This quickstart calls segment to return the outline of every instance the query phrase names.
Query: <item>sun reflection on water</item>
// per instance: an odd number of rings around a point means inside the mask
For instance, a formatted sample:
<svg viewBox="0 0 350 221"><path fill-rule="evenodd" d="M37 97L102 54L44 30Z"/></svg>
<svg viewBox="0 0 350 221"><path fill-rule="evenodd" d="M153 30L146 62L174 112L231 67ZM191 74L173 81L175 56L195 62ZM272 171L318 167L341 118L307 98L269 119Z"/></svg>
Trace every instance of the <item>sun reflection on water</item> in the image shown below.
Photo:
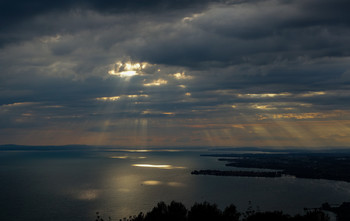
<svg viewBox="0 0 350 221"><path fill-rule="evenodd" d="M182 183L176 182L164 182L156 180L146 180L140 183L143 185L149 186L164 185L172 187L181 187L186 186Z"/></svg>
<svg viewBox="0 0 350 221"><path fill-rule="evenodd" d="M76 198L80 200L94 200L98 198L99 194L99 190L93 189L86 189L88 190L83 190L77 191Z"/></svg>
<svg viewBox="0 0 350 221"><path fill-rule="evenodd" d="M123 156L111 156L108 158L115 159L145 159L148 157L142 156L137 157Z"/></svg>
<svg viewBox="0 0 350 221"><path fill-rule="evenodd" d="M142 153L146 152L150 152L153 150L141 149L123 149L119 151L132 152L141 152Z"/></svg>
<svg viewBox="0 0 350 221"><path fill-rule="evenodd" d="M152 185L150 186L157 185L161 185L162 183L162 182L154 180L146 180L148 181L143 181L142 184L145 185Z"/></svg>
<svg viewBox="0 0 350 221"><path fill-rule="evenodd" d="M152 168L167 169L184 169L187 167L181 167L169 165L153 164L132 164L132 166L137 167Z"/></svg>
<svg viewBox="0 0 350 221"><path fill-rule="evenodd" d="M109 158L116 159L126 159L129 157L127 156L112 156Z"/></svg>
<svg viewBox="0 0 350 221"><path fill-rule="evenodd" d="M173 187L181 187L186 186L182 183L176 182L168 182L167 185Z"/></svg>

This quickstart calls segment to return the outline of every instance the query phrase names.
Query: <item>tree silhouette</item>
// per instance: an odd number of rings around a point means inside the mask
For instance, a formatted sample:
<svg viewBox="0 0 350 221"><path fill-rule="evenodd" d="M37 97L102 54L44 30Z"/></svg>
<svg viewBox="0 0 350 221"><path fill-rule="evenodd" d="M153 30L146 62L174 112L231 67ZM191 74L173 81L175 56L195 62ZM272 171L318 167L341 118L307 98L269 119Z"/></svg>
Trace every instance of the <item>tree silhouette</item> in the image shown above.
<svg viewBox="0 0 350 221"><path fill-rule="evenodd" d="M191 221L218 221L222 220L222 214L221 210L219 210L216 204L211 204L207 202L202 202L204 203L195 203L191 208L188 214L188 220Z"/></svg>
<svg viewBox="0 0 350 221"><path fill-rule="evenodd" d="M188 212L186 208L183 204L178 202L172 201L168 207L169 221L186 221L187 219L187 214Z"/></svg>
<svg viewBox="0 0 350 221"><path fill-rule="evenodd" d="M305 216L304 214L304 220L311 221L329 221L330 219L328 215L321 211L316 209L317 210L309 211L307 212Z"/></svg>
<svg viewBox="0 0 350 221"><path fill-rule="evenodd" d="M232 204L225 208L225 209L223 213L223 220L226 221L239 221L240 214L237 210L235 205Z"/></svg>
<svg viewBox="0 0 350 221"><path fill-rule="evenodd" d="M169 219L168 209L167 205L163 202L159 202L156 207L154 207L151 211L147 213L145 217L145 221L164 221Z"/></svg>
<svg viewBox="0 0 350 221"><path fill-rule="evenodd" d="M289 221L291 217L288 215L282 214L284 213L277 211L273 211L275 212L258 212L251 215L245 218L244 221Z"/></svg>

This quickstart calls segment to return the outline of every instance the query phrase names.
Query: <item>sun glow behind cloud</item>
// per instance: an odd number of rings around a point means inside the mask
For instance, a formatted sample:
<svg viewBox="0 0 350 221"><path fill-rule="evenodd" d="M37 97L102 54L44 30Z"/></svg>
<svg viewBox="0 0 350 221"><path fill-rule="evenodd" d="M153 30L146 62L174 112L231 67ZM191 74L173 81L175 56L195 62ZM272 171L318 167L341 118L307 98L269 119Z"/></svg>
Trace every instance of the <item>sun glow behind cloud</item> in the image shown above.
<svg viewBox="0 0 350 221"><path fill-rule="evenodd" d="M96 100L105 101L116 101L120 99L122 97L118 96L114 96L112 97L104 97L96 98Z"/></svg>
<svg viewBox="0 0 350 221"><path fill-rule="evenodd" d="M293 94L289 93L278 93L280 94L274 93L265 93L261 94L237 94L238 97L249 98L271 98L275 97L290 96Z"/></svg>
<svg viewBox="0 0 350 221"><path fill-rule="evenodd" d="M133 94L131 95L126 95L116 96L106 97L102 97L96 98L96 100L101 101L117 101L121 99L134 99L143 98L147 98L150 96L146 94L135 95L137 94Z"/></svg>
<svg viewBox="0 0 350 221"><path fill-rule="evenodd" d="M155 86L159 86L164 85L168 83L168 81L163 79L159 79L152 81L153 82L142 84L147 87Z"/></svg>
<svg viewBox="0 0 350 221"><path fill-rule="evenodd" d="M185 74L185 72L179 72L171 75L173 76L173 77L178 80L189 80L193 78L192 76L189 76Z"/></svg>
<svg viewBox="0 0 350 221"><path fill-rule="evenodd" d="M112 75L118 76L122 78L130 78L137 75L142 75L142 70L151 65L146 62L138 63L137 62L135 63L128 61L130 62L116 62L113 69L108 71L109 74Z"/></svg>

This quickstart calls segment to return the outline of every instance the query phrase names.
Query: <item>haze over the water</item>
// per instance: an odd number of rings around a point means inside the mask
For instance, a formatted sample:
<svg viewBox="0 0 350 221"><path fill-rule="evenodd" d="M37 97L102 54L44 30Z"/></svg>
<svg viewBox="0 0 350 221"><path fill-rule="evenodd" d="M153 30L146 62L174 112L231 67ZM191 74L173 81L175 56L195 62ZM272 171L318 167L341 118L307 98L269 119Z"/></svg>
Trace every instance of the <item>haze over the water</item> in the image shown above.
<svg viewBox="0 0 350 221"><path fill-rule="evenodd" d="M344 147L350 145L350 13L350 0L327 0L323 1L303 0L286 1L282 0L209 0L99 1L95 0L73 1L14 0L0 2L0 144L51 145L81 144L94 145L149 146L206 146L309 147L313 148Z"/></svg>

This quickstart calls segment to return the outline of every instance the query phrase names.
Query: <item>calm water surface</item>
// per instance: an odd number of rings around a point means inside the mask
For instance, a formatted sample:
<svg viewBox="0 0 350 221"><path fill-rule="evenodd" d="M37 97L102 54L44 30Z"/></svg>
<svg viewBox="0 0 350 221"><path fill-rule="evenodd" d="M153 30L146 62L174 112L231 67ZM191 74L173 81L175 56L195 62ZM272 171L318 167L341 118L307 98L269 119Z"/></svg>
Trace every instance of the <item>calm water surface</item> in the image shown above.
<svg viewBox="0 0 350 221"><path fill-rule="evenodd" d="M232 203L236 205L241 212L248 208L250 200L254 209L267 210L282 210L288 213L302 213L304 207L319 207L323 202L338 203L350 200L350 183L323 180L297 179L292 177L272 178L259 178L196 176L189 174L194 169L233 169L225 167L224 163L210 157L200 157L200 154L208 153L204 150L188 151L140 151L113 149L75 149L71 150L0 151L0 220L54 220L94 220L97 210L105 217L111 216L113 220L148 211L160 201L170 202L171 200L182 201L188 208L195 202L207 201L216 203L222 208Z"/></svg>

